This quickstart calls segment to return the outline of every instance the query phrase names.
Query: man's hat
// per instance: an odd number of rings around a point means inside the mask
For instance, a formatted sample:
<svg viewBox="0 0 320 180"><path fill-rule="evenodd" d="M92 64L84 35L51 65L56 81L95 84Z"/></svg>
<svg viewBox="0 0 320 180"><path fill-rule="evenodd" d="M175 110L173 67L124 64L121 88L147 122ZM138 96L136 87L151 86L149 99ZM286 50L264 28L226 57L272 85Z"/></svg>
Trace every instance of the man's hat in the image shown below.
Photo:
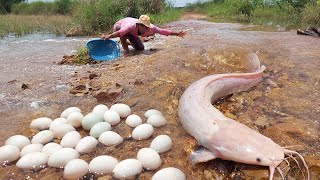
<svg viewBox="0 0 320 180"><path fill-rule="evenodd" d="M138 23L141 24L145 25L147 27L151 28L150 17L146 15L141 15L139 18Z"/></svg>

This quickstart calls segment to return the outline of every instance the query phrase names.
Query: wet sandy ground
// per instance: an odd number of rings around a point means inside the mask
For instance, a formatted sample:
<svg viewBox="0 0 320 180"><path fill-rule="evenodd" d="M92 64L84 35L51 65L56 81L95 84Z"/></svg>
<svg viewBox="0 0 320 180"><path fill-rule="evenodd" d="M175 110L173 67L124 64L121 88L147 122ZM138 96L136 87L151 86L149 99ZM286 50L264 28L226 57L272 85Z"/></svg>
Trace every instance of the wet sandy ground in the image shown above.
<svg viewBox="0 0 320 180"><path fill-rule="evenodd" d="M236 94L227 99L215 104L224 114L258 131L262 134L273 139L277 143L282 146L291 146L303 155L309 166L312 180L320 178L319 129L320 110L319 91L320 43L318 38L296 35L295 31L285 32L246 31L246 25L215 23L197 20L181 20L167 25L169 29L178 30L189 29L188 34L184 39L176 37L159 37L147 44L147 50L142 53L106 63L76 67L61 77L54 76L51 81L42 82L47 86L42 86L36 81L31 87L25 90L21 90L20 84L15 82L5 82L1 85L1 89L11 89L14 93L14 106L4 104L4 108L0 111L0 142L4 142L10 135L21 134L31 137L32 133L29 129L29 123L36 117L45 116L56 119L64 109L71 106L79 106L86 115L97 103L103 103L109 106L117 102L122 102L130 105L134 113L142 116L145 111L151 108L161 110L168 121L166 126L155 129L154 137L161 134L168 134L173 140L173 148L168 152L160 154L163 161L161 168L172 166L180 169L187 175L187 179L268 179L268 167L254 166L220 160L215 160L193 166L187 162L189 153L196 146L196 142L183 129L178 119L177 110L179 98L189 84L209 74L240 72L245 72L243 60L244 55L249 52L257 52L262 64L266 65L267 69L262 82L248 91ZM113 129L128 140L116 147L105 147L100 144L95 152L80 157L88 161L99 155L110 155L120 160L128 158L134 158L139 149L149 146L153 138L142 141L134 141L129 138L132 130L122 123ZM0 168L1 179L62 179L62 170L48 168L35 172L26 172L18 169L13 165ZM287 179L303 179L303 174L291 158L289 167L284 161L281 167ZM98 96L111 89L121 93L116 98L108 96ZM145 171L136 179L149 179L156 171ZM44 100L38 103L39 107L31 107L29 102L39 96ZM80 85L85 88L75 94L69 94ZM51 88L57 86L57 81L67 85L59 89ZM281 179L280 173L276 173L275 179ZM109 175L98 179L112 179ZM93 73L99 77L89 78ZM89 133L79 129L83 135ZM88 174L88 178L98 178ZM2 102L8 102L5 96ZM10 83L18 84L10 87Z"/></svg>

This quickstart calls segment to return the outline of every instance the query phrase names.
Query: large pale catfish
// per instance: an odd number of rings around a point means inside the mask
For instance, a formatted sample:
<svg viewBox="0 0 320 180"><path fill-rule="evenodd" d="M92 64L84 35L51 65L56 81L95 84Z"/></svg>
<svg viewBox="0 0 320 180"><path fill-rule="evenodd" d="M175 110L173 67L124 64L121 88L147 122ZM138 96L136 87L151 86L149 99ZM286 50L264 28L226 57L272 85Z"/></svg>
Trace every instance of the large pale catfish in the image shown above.
<svg viewBox="0 0 320 180"><path fill-rule="evenodd" d="M220 98L236 92L247 90L257 84L262 80L263 72L266 66L260 66L260 62L256 54L251 53L246 56L251 69L256 69L251 73L238 73L210 75L199 80L190 85L184 92L179 101L179 118L185 130L192 136L206 149L192 153L190 159L193 164L204 162L217 158L248 164L256 165L269 166L270 172L269 178L272 179L276 167L283 178L282 172L278 166L283 160L286 160L285 155L291 156L294 154L300 157L307 171L307 179L309 179L309 170L302 156L298 153L281 147L269 138L264 136L247 126L225 116L211 104Z"/></svg>

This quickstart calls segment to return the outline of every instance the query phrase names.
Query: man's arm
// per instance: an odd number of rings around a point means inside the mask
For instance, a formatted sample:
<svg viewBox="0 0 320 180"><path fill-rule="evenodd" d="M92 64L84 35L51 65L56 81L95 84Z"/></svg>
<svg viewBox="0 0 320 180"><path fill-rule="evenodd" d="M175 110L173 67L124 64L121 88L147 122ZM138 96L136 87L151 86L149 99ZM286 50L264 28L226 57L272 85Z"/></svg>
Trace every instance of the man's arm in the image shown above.
<svg viewBox="0 0 320 180"><path fill-rule="evenodd" d="M178 32L171 32L170 35L176 35L174 36L184 37L186 35L186 31L182 31Z"/></svg>
<svg viewBox="0 0 320 180"><path fill-rule="evenodd" d="M183 37L186 35L186 31L175 32L167 29L163 29L156 26L154 26L155 33L160 33L158 34L169 36L167 35L172 35L176 36Z"/></svg>
<svg viewBox="0 0 320 180"><path fill-rule="evenodd" d="M102 39L107 40L111 39L112 38L120 37L120 33L121 32L118 31L114 32L108 35L102 34L101 37Z"/></svg>

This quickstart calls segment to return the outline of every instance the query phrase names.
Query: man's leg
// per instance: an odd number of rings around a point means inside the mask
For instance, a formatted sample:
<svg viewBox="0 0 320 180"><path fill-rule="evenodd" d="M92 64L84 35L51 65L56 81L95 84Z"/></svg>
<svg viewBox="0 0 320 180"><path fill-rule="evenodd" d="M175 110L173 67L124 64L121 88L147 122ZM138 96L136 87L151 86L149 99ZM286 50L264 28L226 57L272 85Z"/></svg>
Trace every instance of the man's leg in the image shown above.
<svg viewBox="0 0 320 180"><path fill-rule="evenodd" d="M125 53L129 53L129 51L127 39L128 39L127 35L120 37L121 44L125 52ZM118 24L114 30L115 31L116 31L120 30L121 26L119 25Z"/></svg>
<svg viewBox="0 0 320 180"><path fill-rule="evenodd" d="M131 45L134 49L139 51L144 50L144 46L142 42L139 37L134 36L130 35L127 35L128 38L131 44Z"/></svg>

